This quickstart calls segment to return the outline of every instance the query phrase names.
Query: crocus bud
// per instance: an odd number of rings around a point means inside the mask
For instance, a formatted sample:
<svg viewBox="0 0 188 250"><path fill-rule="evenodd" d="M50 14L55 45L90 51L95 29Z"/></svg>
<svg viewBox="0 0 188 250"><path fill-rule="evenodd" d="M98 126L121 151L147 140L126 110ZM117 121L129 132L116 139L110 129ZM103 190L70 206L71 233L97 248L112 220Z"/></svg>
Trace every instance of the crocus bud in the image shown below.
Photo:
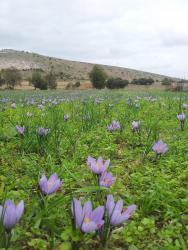
<svg viewBox="0 0 188 250"><path fill-rule="evenodd" d="M161 139L160 141L159 141L153 145L152 149L157 155L161 155L167 152L168 150L168 146L166 144L165 145Z"/></svg>
<svg viewBox="0 0 188 250"><path fill-rule="evenodd" d="M39 182L39 186L41 191L42 191L43 194L48 195L52 194L58 191L62 185L63 181L62 181L59 179L57 174L55 172L54 175L53 173L49 179L47 179L47 177L43 174Z"/></svg>
<svg viewBox="0 0 188 250"><path fill-rule="evenodd" d="M13 204L15 203L10 200L7 200L4 204L4 206L0 206L0 220L2 220L3 224L3 225L8 232L10 232L13 227L18 223L22 216L24 211L24 202L22 201L17 205Z"/></svg>

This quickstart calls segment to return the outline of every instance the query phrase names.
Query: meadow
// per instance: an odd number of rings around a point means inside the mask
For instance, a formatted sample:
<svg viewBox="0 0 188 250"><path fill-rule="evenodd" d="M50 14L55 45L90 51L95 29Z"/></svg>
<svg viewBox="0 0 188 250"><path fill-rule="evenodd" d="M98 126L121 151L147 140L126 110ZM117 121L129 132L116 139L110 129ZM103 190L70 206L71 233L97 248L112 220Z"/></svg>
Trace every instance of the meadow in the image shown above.
<svg viewBox="0 0 188 250"><path fill-rule="evenodd" d="M92 249L135 250L184 250L188 249L188 125L186 119L188 112L188 93L173 93L156 91L150 92L124 91L100 91L84 91L4 91L0 92L0 219L0 248L18 250L25 249L88 250ZM162 144L155 144L162 139ZM13 202L20 205L15 207Z"/></svg>

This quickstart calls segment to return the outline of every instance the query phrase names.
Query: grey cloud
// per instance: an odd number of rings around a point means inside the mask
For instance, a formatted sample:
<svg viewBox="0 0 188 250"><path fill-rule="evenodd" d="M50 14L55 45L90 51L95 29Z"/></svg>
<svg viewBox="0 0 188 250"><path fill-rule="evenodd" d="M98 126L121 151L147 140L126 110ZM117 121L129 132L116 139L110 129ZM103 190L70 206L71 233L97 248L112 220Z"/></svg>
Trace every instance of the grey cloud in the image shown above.
<svg viewBox="0 0 188 250"><path fill-rule="evenodd" d="M186 68L188 60L185 56L188 52L188 36L187 27L188 19L187 12L188 4L187 0L160 0L156 1L146 0L68 0L0 0L0 48L10 47L17 49L33 51L43 54L69 59L122 66L175 76L188 76L188 72Z"/></svg>
<svg viewBox="0 0 188 250"><path fill-rule="evenodd" d="M186 35L186 33L170 32L166 32L162 37L162 44L166 47L188 46L188 31Z"/></svg>

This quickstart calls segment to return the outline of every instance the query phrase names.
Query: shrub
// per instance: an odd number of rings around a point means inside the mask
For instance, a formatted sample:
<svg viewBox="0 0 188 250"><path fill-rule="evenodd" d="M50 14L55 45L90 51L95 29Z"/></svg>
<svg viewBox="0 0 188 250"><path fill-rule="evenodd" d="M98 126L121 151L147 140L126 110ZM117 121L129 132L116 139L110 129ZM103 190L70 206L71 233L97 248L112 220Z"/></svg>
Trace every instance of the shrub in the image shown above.
<svg viewBox="0 0 188 250"><path fill-rule="evenodd" d="M171 85L170 90L176 92L180 92L184 90L183 87L183 85L181 84L177 84L173 86L171 84L170 87ZM168 86L169 86L169 85L168 84Z"/></svg>
<svg viewBox="0 0 188 250"><path fill-rule="evenodd" d="M131 84L140 85L152 85L154 82L155 81L151 78L136 78L138 79L133 79L131 83Z"/></svg>
<svg viewBox="0 0 188 250"><path fill-rule="evenodd" d="M166 86L170 86L172 84L172 80L169 78L165 77L162 81L162 83L161 81L162 85Z"/></svg>
<svg viewBox="0 0 188 250"><path fill-rule="evenodd" d="M59 78L63 80L64 78L64 72L59 72Z"/></svg>
<svg viewBox="0 0 188 250"><path fill-rule="evenodd" d="M2 72L0 72L0 86L3 86L4 84L4 80L2 74Z"/></svg>
<svg viewBox="0 0 188 250"><path fill-rule="evenodd" d="M73 86L77 88L81 86L79 85L81 85L79 81L77 81Z"/></svg>
<svg viewBox="0 0 188 250"><path fill-rule="evenodd" d="M120 78L110 78L109 80L108 78L107 85L106 84L107 88L111 89L122 88L126 87L129 83L129 82L128 80L124 80Z"/></svg>
<svg viewBox="0 0 188 250"><path fill-rule="evenodd" d="M105 72L104 72L102 68L96 65L95 65L89 75L91 81L94 88L101 89L105 88L106 84L107 76Z"/></svg>
<svg viewBox="0 0 188 250"><path fill-rule="evenodd" d="M56 89L57 87L57 79L55 74L51 71L51 72L46 75L45 78L46 81L48 86L49 86L50 89Z"/></svg>
<svg viewBox="0 0 188 250"><path fill-rule="evenodd" d="M22 77L20 71L14 68L10 68L6 69L3 69L1 72L1 80L2 84L6 84L9 89L14 89L15 86L20 84L22 79Z"/></svg>
<svg viewBox="0 0 188 250"><path fill-rule="evenodd" d="M40 90L47 90L48 88L48 84L44 79L41 83L40 88Z"/></svg>
<svg viewBox="0 0 188 250"><path fill-rule="evenodd" d="M72 87L72 83L68 83L65 88L66 89L71 89Z"/></svg>
<svg viewBox="0 0 188 250"><path fill-rule="evenodd" d="M32 75L32 76L29 80L29 82L36 88L34 89L38 88L42 90L44 90L48 89L48 83L44 77L38 72L34 72Z"/></svg>

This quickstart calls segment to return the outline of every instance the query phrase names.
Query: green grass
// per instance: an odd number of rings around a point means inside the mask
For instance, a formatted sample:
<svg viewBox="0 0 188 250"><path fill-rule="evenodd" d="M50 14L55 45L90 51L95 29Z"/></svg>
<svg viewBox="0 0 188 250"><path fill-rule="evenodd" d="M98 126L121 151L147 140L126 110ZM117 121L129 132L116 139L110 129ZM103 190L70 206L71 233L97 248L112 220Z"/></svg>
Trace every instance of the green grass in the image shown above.
<svg viewBox="0 0 188 250"><path fill-rule="evenodd" d="M120 250L150 249L155 250L188 250L188 125L186 120L184 130L180 131L180 126L176 117L182 107L182 103L188 103L188 94L160 92L93 91L70 92L72 91L19 92L3 91L0 95L0 99L8 97L8 102L0 104L0 162L0 205L5 199L9 198L17 202L24 199L25 205L24 216L15 228L13 233L11 249L17 250L24 249L75 249L95 249L101 249L100 241L95 234L75 235L72 231L70 205L73 197L91 200L98 206L98 194L93 176L86 164L86 159L90 155L96 158L101 157L112 160L109 169L117 178L116 183L108 190L104 192L108 194L113 194L116 199L122 198L125 206L134 203L138 207L132 219L123 226L116 228L113 232L107 249ZM38 182L42 172L49 176L55 171L64 181L61 191L49 197L47 209L41 209L39 205ZM158 159L150 149L157 139L161 139L169 146L169 151ZM51 128L51 133L43 140L39 140L35 132L38 127ZM114 120L121 122L122 130L111 133L107 131L107 126ZM141 131L140 136L132 132L131 125L133 120L141 120ZM25 125L26 133L23 138L18 135L15 128L16 125ZM44 111L37 108L40 103L44 103ZM57 105L51 104L54 99L62 101ZM64 114L70 115L70 119L65 123ZM9 105L15 101L17 106L15 110ZM30 111L33 115L30 119L26 115ZM137 94L142 99L135 102ZM96 104L96 98L101 100L100 104ZM153 96L152 101L144 97ZM31 100L35 100L35 104L31 105ZM188 110L183 110L187 116ZM127 98L132 99L128 104Z"/></svg>

